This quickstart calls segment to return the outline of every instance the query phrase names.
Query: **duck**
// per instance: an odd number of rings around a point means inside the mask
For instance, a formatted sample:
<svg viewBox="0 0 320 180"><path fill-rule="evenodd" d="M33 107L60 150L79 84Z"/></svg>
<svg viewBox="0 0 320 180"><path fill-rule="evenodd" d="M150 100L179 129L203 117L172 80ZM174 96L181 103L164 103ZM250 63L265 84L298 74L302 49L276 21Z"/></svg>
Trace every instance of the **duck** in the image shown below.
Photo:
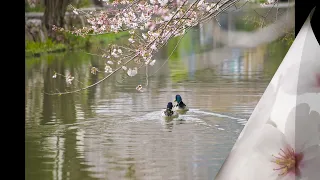
<svg viewBox="0 0 320 180"><path fill-rule="evenodd" d="M176 111L180 113L184 113L189 110L189 109L186 104L182 101L182 98L178 93L175 97L175 98L174 102L178 102L177 103L174 107L174 109L173 107L174 111Z"/></svg>
<svg viewBox="0 0 320 180"><path fill-rule="evenodd" d="M178 113L172 110L173 106L172 102L168 102L167 107L162 113L162 117L166 117L164 118L168 120L171 119L176 118L180 115Z"/></svg>

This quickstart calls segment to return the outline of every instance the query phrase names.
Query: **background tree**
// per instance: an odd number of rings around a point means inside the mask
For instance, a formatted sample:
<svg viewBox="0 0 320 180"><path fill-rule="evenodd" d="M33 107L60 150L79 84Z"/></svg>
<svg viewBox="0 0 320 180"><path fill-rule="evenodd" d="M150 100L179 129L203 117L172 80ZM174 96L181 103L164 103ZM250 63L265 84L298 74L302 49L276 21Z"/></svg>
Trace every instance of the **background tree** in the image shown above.
<svg viewBox="0 0 320 180"><path fill-rule="evenodd" d="M60 26L58 27L63 27L65 22L64 20L65 14L67 10L68 5L73 1L71 0L44 0L45 11L44 12L44 23L45 27L47 30L47 34L49 38L55 39L55 34L52 29L53 25Z"/></svg>
<svg viewBox="0 0 320 180"><path fill-rule="evenodd" d="M93 4L98 7L103 7L104 4L103 1L99 0L92 0Z"/></svg>

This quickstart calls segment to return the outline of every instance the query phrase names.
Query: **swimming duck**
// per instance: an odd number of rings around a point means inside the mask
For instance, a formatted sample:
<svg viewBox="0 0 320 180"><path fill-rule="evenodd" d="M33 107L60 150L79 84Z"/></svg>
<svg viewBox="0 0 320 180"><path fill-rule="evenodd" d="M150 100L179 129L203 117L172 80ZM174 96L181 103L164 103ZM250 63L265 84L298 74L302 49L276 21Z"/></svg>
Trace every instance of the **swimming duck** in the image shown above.
<svg viewBox="0 0 320 180"><path fill-rule="evenodd" d="M162 116L166 118L167 119L177 118L179 116L177 112L175 112L172 110L173 106L172 102L170 102L167 104L167 108L162 112Z"/></svg>
<svg viewBox="0 0 320 180"><path fill-rule="evenodd" d="M178 102L177 103L174 107L174 111L179 111L177 112L181 113L185 112L189 110L187 106L185 106L187 105L183 103L182 98L180 95L176 95L175 98L174 102Z"/></svg>

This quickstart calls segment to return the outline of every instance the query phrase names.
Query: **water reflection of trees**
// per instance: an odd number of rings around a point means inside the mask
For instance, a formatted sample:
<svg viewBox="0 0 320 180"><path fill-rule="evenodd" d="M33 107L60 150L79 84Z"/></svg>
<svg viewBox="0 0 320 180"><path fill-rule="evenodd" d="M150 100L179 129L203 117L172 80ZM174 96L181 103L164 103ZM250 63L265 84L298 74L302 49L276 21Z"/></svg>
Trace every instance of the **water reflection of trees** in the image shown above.
<svg viewBox="0 0 320 180"><path fill-rule="evenodd" d="M186 55L182 53L177 48L176 56L179 55L178 59L188 66L188 71L196 71L208 68L218 69L220 75L223 75L231 77L240 81L245 80L256 80L266 76L272 76L279 64L274 62L275 61L280 62L289 48L288 45L280 40L267 44L262 44L256 47L250 48L232 48L225 45L221 47L216 44L219 39L219 31L211 31L211 26L219 27L216 21L212 21L212 23L207 23L200 27L199 28L201 33L195 30L186 35L192 38L192 43L184 41L184 43L191 44L195 44L201 48L191 48ZM172 72L184 66L180 64L177 66L169 66ZM214 47L209 50L202 50L201 46L207 47L210 45ZM200 38L193 38L194 34L200 34ZM185 81L188 79L182 76L179 81ZM229 23L235 21L227 17ZM212 43L206 39L214 39ZM237 27L229 25L232 29ZM168 63L172 65L174 61ZM202 38L203 42L200 41ZM205 38L207 41L204 41Z"/></svg>
<svg viewBox="0 0 320 180"><path fill-rule="evenodd" d="M47 148L40 152L32 150L27 151L26 155L30 157L35 154L45 154L43 155L54 154L51 159L38 157L37 161L34 166L32 157L26 161L33 168L47 162L56 165L43 167L42 170L31 169L35 174L28 174L29 177L34 177L48 170L54 174L43 174L44 177L55 177L58 179L65 179L69 177L72 179L78 179L83 176L89 179L96 177L88 172L100 172L96 169L103 167L104 177L107 176L113 177L113 173L106 175L106 166L99 167L99 162L108 163L107 160L110 156L119 157L119 155L110 154L111 150L101 151L101 148L108 147L99 141L89 141L85 142L85 138L80 138L81 127L85 130L85 134L89 135L97 131L98 127L90 129L83 127L81 120L92 121L91 123L101 128L112 127L112 121L106 117L104 126L98 122L93 122L97 119L89 116L80 119L81 114L85 115L91 113L88 111L96 111L95 107L109 109L116 104L121 113L135 111L139 109L148 109L152 108L152 103L159 107L159 101L153 97L157 97L160 93L171 98L173 94L172 90L173 86L172 82L160 74L149 81L150 85L147 89L146 93L140 94L135 89L137 83L144 82L144 75L139 76L129 79L122 84L116 82L120 75L112 78L87 92L63 96L43 96L43 104L32 104L32 97L27 97L27 105L35 107L46 106L46 109L39 109L43 117L28 117L26 121L30 123L38 118L40 122L35 124L34 128L42 129L52 123L60 126L52 127L53 131L61 130L61 125L67 124L76 126L75 129L66 128L61 133L57 134L51 133L41 138ZM64 79L52 79L54 69L61 71L69 70L78 78L82 77L82 81L86 83L91 83L95 81L91 77L86 68L81 68L81 63L67 63L61 60L57 61L45 66L42 74L34 74L41 80L47 80L48 83L39 84L35 86L27 85L31 90L32 93L37 93L38 97L43 92L42 89L49 89L54 87L63 88L67 88ZM184 92L180 94L186 99L188 99L188 103L195 105L199 104L210 103L212 108L222 107L226 108L232 104L236 100L231 97L232 101L221 98L221 101L217 101L217 95L228 91L231 85L227 82L224 84L220 81L215 85L201 88L193 86L183 85L181 89L188 89L193 93ZM119 165L122 163L113 163L112 167L117 168L125 168L120 171L126 171L128 177L133 176L138 170L143 164L136 165L132 162L128 164L127 161L120 158L114 159L127 165ZM215 76L215 71L208 70L206 71L196 70L196 78L200 79L204 76ZM129 138L116 142L114 139L114 144L122 145L127 144L136 139ZM40 149L43 147L33 145L34 141L30 137L25 146L32 146ZM181 170L187 166L179 164L179 160L175 161L178 170ZM119 154L128 154L129 146L119 151ZM36 79L31 72L27 79ZM208 93L209 89L212 92L210 96L201 96ZM134 127L129 127L126 131L133 132ZM30 69L26 71L36 72L38 69ZM165 92L158 92L162 89L170 89ZM89 62L94 63L95 59L88 59ZM29 136L36 136L29 130ZM99 145L96 151L91 150ZM83 141L83 145L79 145L79 141ZM85 146L85 151L79 148ZM224 106L223 102L230 102ZM127 102L132 103L130 107ZM166 72L167 67L162 72ZM39 91L34 90L38 87ZM80 124L78 127L74 124ZM175 147L173 150L178 151Z"/></svg>
<svg viewBox="0 0 320 180"><path fill-rule="evenodd" d="M42 137L41 139L48 148L44 148L40 146L35 146L33 141L36 131L26 130L29 138L26 142L26 147L34 147L38 150L45 149L41 152L29 148L30 151L26 151L26 156L31 157L36 153L36 157L26 159L29 169L33 174L25 174L31 179L43 173L43 179L50 177L54 179L65 179L68 177L72 179L78 179L82 178L93 179L89 172L92 167L88 167L85 162L85 157L87 161L88 155L84 154L83 146L90 147L90 143L83 143L79 145L78 141L85 141L79 135L81 131L80 127L73 129L64 128L65 130L60 134L53 133L60 130L62 125L72 125L82 123L80 119L87 119L92 118L95 110L94 106L101 100L108 100L103 103L109 107L113 105L112 100L116 100L124 95L133 101L132 104L149 104L138 102L152 100L152 94L155 91L147 91L148 95L147 99L138 97L135 93L135 86L129 85L125 82L122 84L117 83L116 79L124 75L115 76L98 86L92 88L86 92L64 96L49 96L43 95L43 91L50 91L57 88L62 89L69 88L66 83L64 78L60 78L52 79L53 71L62 72L68 71L75 76L76 79L80 79L85 83L95 83L100 75L96 76L88 73L88 69L82 64L87 62L76 62L77 57L66 57L60 59L59 57L48 65L45 60L29 69L26 70L27 74L26 79L26 109L27 113L26 124L32 124L32 128L42 129L46 126L52 126L52 132L46 135L48 138ZM88 61L94 66L103 68L104 63L94 58L88 58ZM150 81L151 88L163 87L164 84L163 79L159 81ZM127 178L134 176L133 163L128 167ZM130 106L124 103L119 103L117 109L123 109ZM50 163L54 166L46 167L37 170L43 163ZM105 157L104 155L95 157L89 161L94 162ZM37 156L52 154L55 155L50 159ZM36 73L39 69L43 69L42 73ZM70 58L75 62L66 62ZM77 86L81 86L81 84L74 82ZM58 125L53 127L52 123ZM44 64L44 68L39 66ZM38 99L32 98L37 96ZM159 79L159 76L154 77ZM38 111L39 115L36 115Z"/></svg>
<svg viewBox="0 0 320 180"><path fill-rule="evenodd" d="M92 179L89 173L85 170L86 166L80 152L78 152L77 143L78 139L77 135L78 129L66 129L62 134L57 132L61 131L62 126L56 126L53 124L73 124L77 122L77 117L76 104L84 103L77 101L78 94L61 97L44 95L42 91L51 91L52 89L59 88L61 89L68 88L63 78L52 79L53 71L63 72L69 70L73 74L83 77L86 71L82 69L82 73L75 70L82 63L67 63L57 56L53 61L52 57L38 61L34 61L35 63L30 65L26 70L26 139L25 143L26 147L26 178L29 179L51 179L79 179L83 178ZM84 112L91 108L83 108ZM37 135L43 130L42 136ZM49 128L49 132L45 130ZM89 102L88 100L84 102Z"/></svg>

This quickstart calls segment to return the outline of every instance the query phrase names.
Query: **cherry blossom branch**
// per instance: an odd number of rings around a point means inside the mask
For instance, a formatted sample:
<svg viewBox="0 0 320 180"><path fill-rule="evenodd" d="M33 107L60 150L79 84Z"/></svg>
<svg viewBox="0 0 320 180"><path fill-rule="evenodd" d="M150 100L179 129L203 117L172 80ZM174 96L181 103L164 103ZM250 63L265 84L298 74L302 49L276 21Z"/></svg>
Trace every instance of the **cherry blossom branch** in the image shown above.
<svg viewBox="0 0 320 180"><path fill-rule="evenodd" d="M127 1L121 1L126 7L117 11L108 12L104 11L86 14L88 18L88 22L91 26L73 30L66 30L62 28L54 27L55 31L66 32L79 36L94 35L98 35L106 33L116 33L124 30L129 32L129 36L127 45L109 44L106 49L98 48L104 53L100 56L106 60L105 72L110 74L89 86L72 91L61 92L57 93L45 93L49 95L58 95L76 93L90 88L99 84L115 73L122 69L127 72L128 77L134 76L141 67L146 66L146 87L148 84L148 78L154 75L169 59L188 30L199 24L217 16L239 1L240 0L220 0L216 3L209 3L202 0L197 0L188 6L188 0L150 0L150 3L137 0L131 3ZM154 54L168 43L171 38L181 36L178 42L169 56L169 57L159 69L149 77L148 66L153 66L156 60L152 58ZM126 66L132 61L139 66L132 69ZM91 67L91 73L95 74L100 71L95 67ZM109 65L115 64L119 65L113 70ZM112 6L120 5L119 2L113 2ZM74 13L83 12L73 9ZM130 59L124 63L121 62L128 58ZM68 80L69 84L74 78Z"/></svg>
<svg viewBox="0 0 320 180"><path fill-rule="evenodd" d="M70 81L75 80L77 82L78 82L83 85L84 85L82 82L75 79L74 80L74 76L73 78L70 74L67 76L66 76L62 74L55 72L53 76L53 78L56 78L58 76L56 75L66 78L67 83L69 81L71 80L69 79L73 79Z"/></svg>

